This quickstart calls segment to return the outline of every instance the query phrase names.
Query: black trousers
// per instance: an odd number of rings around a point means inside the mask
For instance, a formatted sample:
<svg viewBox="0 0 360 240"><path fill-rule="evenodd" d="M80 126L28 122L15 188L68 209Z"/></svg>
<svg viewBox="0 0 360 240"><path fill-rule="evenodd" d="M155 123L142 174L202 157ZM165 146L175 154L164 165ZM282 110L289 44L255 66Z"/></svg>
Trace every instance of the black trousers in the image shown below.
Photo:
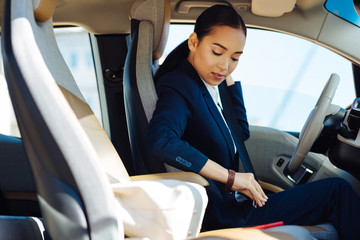
<svg viewBox="0 0 360 240"><path fill-rule="evenodd" d="M264 207L253 208L248 202L247 206L248 213L244 220L246 226L263 224L278 221L284 221L284 224L305 225L313 225L327 222L332 224L338 230L339 238L343 240L360 239L360 197L354 192L352 188L345 180L336 178L330 178L313 182L290 189L279 193L273 194L268 196L269 198Z"/></svg>

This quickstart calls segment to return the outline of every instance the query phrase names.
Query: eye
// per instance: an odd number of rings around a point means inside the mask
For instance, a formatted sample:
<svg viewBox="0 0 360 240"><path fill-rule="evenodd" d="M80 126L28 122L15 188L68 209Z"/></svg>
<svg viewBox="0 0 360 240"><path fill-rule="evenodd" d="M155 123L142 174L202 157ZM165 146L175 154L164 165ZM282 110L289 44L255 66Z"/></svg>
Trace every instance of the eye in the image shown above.
<svg viewBox="0 0 360 240"><path fill-rule="evenodd" d="M217 52L213 50L212 50L213 54L217 56L220 56L222 54Z"/></svg>
<svg viewBox="0 0 360 240"><path fill-rule="evenodd" d="M232 58L231 57L232 61L237 62L240 60L237 58Z"/></svg>

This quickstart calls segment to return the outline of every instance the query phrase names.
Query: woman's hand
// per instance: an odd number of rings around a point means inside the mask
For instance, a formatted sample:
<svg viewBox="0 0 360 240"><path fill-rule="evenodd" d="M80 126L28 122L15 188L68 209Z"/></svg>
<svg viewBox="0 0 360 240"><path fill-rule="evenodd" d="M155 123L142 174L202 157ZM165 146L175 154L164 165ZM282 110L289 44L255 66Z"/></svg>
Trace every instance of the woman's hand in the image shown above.
<svg viewBox="0 0 360 240"><path fill-rule="evenodd" d="M235 175L235 179L233 185L231 189L235 191L240 192L246 195L250 198L256 203L255 207L257 206L256 205L260 207L264 206L268 198L265 194L261 187L254 177L255 176L251 173L236 173Z"/></svg>
<svg viewBox="0 0 360 240"><path fill-rule="evenodd" d="M230 86L234 84L234 81L231 75L227 76L226 80L227 86Z"/></svg>
<svg viewBox="0 0 360 240"><path fill-rule="evenodd" d="M231 188L233 190L245 194L255 202L254 207L258 206L262 207L264 205L268 198L263 191L261 187L254 177L253 173L235 173L235 177L234 182ZM217 163L209 159L205 165L200 172L200 175L226 184L227 180L228 180L229 174L228 170L223 167Z"/></svg>

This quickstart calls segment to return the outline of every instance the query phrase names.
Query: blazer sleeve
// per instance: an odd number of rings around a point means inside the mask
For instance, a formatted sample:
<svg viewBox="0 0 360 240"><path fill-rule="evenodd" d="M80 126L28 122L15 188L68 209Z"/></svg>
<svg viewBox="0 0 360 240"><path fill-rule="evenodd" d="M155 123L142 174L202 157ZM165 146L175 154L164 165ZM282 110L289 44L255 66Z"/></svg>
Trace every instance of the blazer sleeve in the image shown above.
<svg viewBox="0 0 360 240"><path fill-rule="evenodd" d="M197 173L199 173L209 158L193 147L186 141L181 139L191 116L191 112L188 100L185 93L181 90L181 81L179 84L180 90L177 86L164 84L157 87L159 98L157 102L156 110L154 112L152 120L150 121L149 128L146 138L146 143L148 148L151 153L166 163L180 169ZM177 79L172 79L174 83Z"/></svg>
<svg viewBox="0 0 360 240"><path fill-rule="evenodd" d="M245 105L244 102L242 89L241 84L239 81L232 85L228 87L228 88L230 92L230 97L235 110L236 118L237 122L241 128L243 135L243 137L242 135L244 141L248 139L250 137L249 126L247 118Z"/></svg>

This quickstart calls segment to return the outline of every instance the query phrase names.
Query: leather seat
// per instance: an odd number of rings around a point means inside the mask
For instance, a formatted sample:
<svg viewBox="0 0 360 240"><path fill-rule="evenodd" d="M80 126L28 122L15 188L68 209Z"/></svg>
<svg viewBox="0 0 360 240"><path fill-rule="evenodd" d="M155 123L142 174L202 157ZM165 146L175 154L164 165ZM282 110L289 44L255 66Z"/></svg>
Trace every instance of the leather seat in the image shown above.
<svg viewBox="0 0 360 240"><path fill-rule="evenodd" d="M81 94L58 48L55 40L51 18L56 6L56 1L50 0L38 1L12 0L6 2L4 21L2 27L2 48L4 59L5 72L10 94L23 140L37 187L38 198L46 227L52 237L60 239L124 239L124 228L122 218L117 211L118 201L116 201L110 183L116 183L118 189L123 185L128 186L131 180L110 140ZM190 229L195 228L191 237L199 231L203 209L206 204L206 192L200 189L198 184L191 186L187 184L195 194L189 193L189 198L197 196L196 201L201 203L196 209L193 219L197 218L199 222L191 225ZM205 179L192 175L196 182L202 184L206 184ZM201 190L200 196L196 190ZM178 185L182 184L179 180Z"/></svg>
<svg viewBox="0 0 360 240"><path fill-rule="evenodd" d="M162 56L167 40L170 21L170 5L169 1L133 1L130 9L131 27L131 44L127 56L124 69L124 97L126 116L132 154L134 169L137 174L167 172L164 164L149 153L145 144L145 135L148 129L148 125L156 106L157 96L153 80L153 76L157 70L159 58Z"/></svg>

